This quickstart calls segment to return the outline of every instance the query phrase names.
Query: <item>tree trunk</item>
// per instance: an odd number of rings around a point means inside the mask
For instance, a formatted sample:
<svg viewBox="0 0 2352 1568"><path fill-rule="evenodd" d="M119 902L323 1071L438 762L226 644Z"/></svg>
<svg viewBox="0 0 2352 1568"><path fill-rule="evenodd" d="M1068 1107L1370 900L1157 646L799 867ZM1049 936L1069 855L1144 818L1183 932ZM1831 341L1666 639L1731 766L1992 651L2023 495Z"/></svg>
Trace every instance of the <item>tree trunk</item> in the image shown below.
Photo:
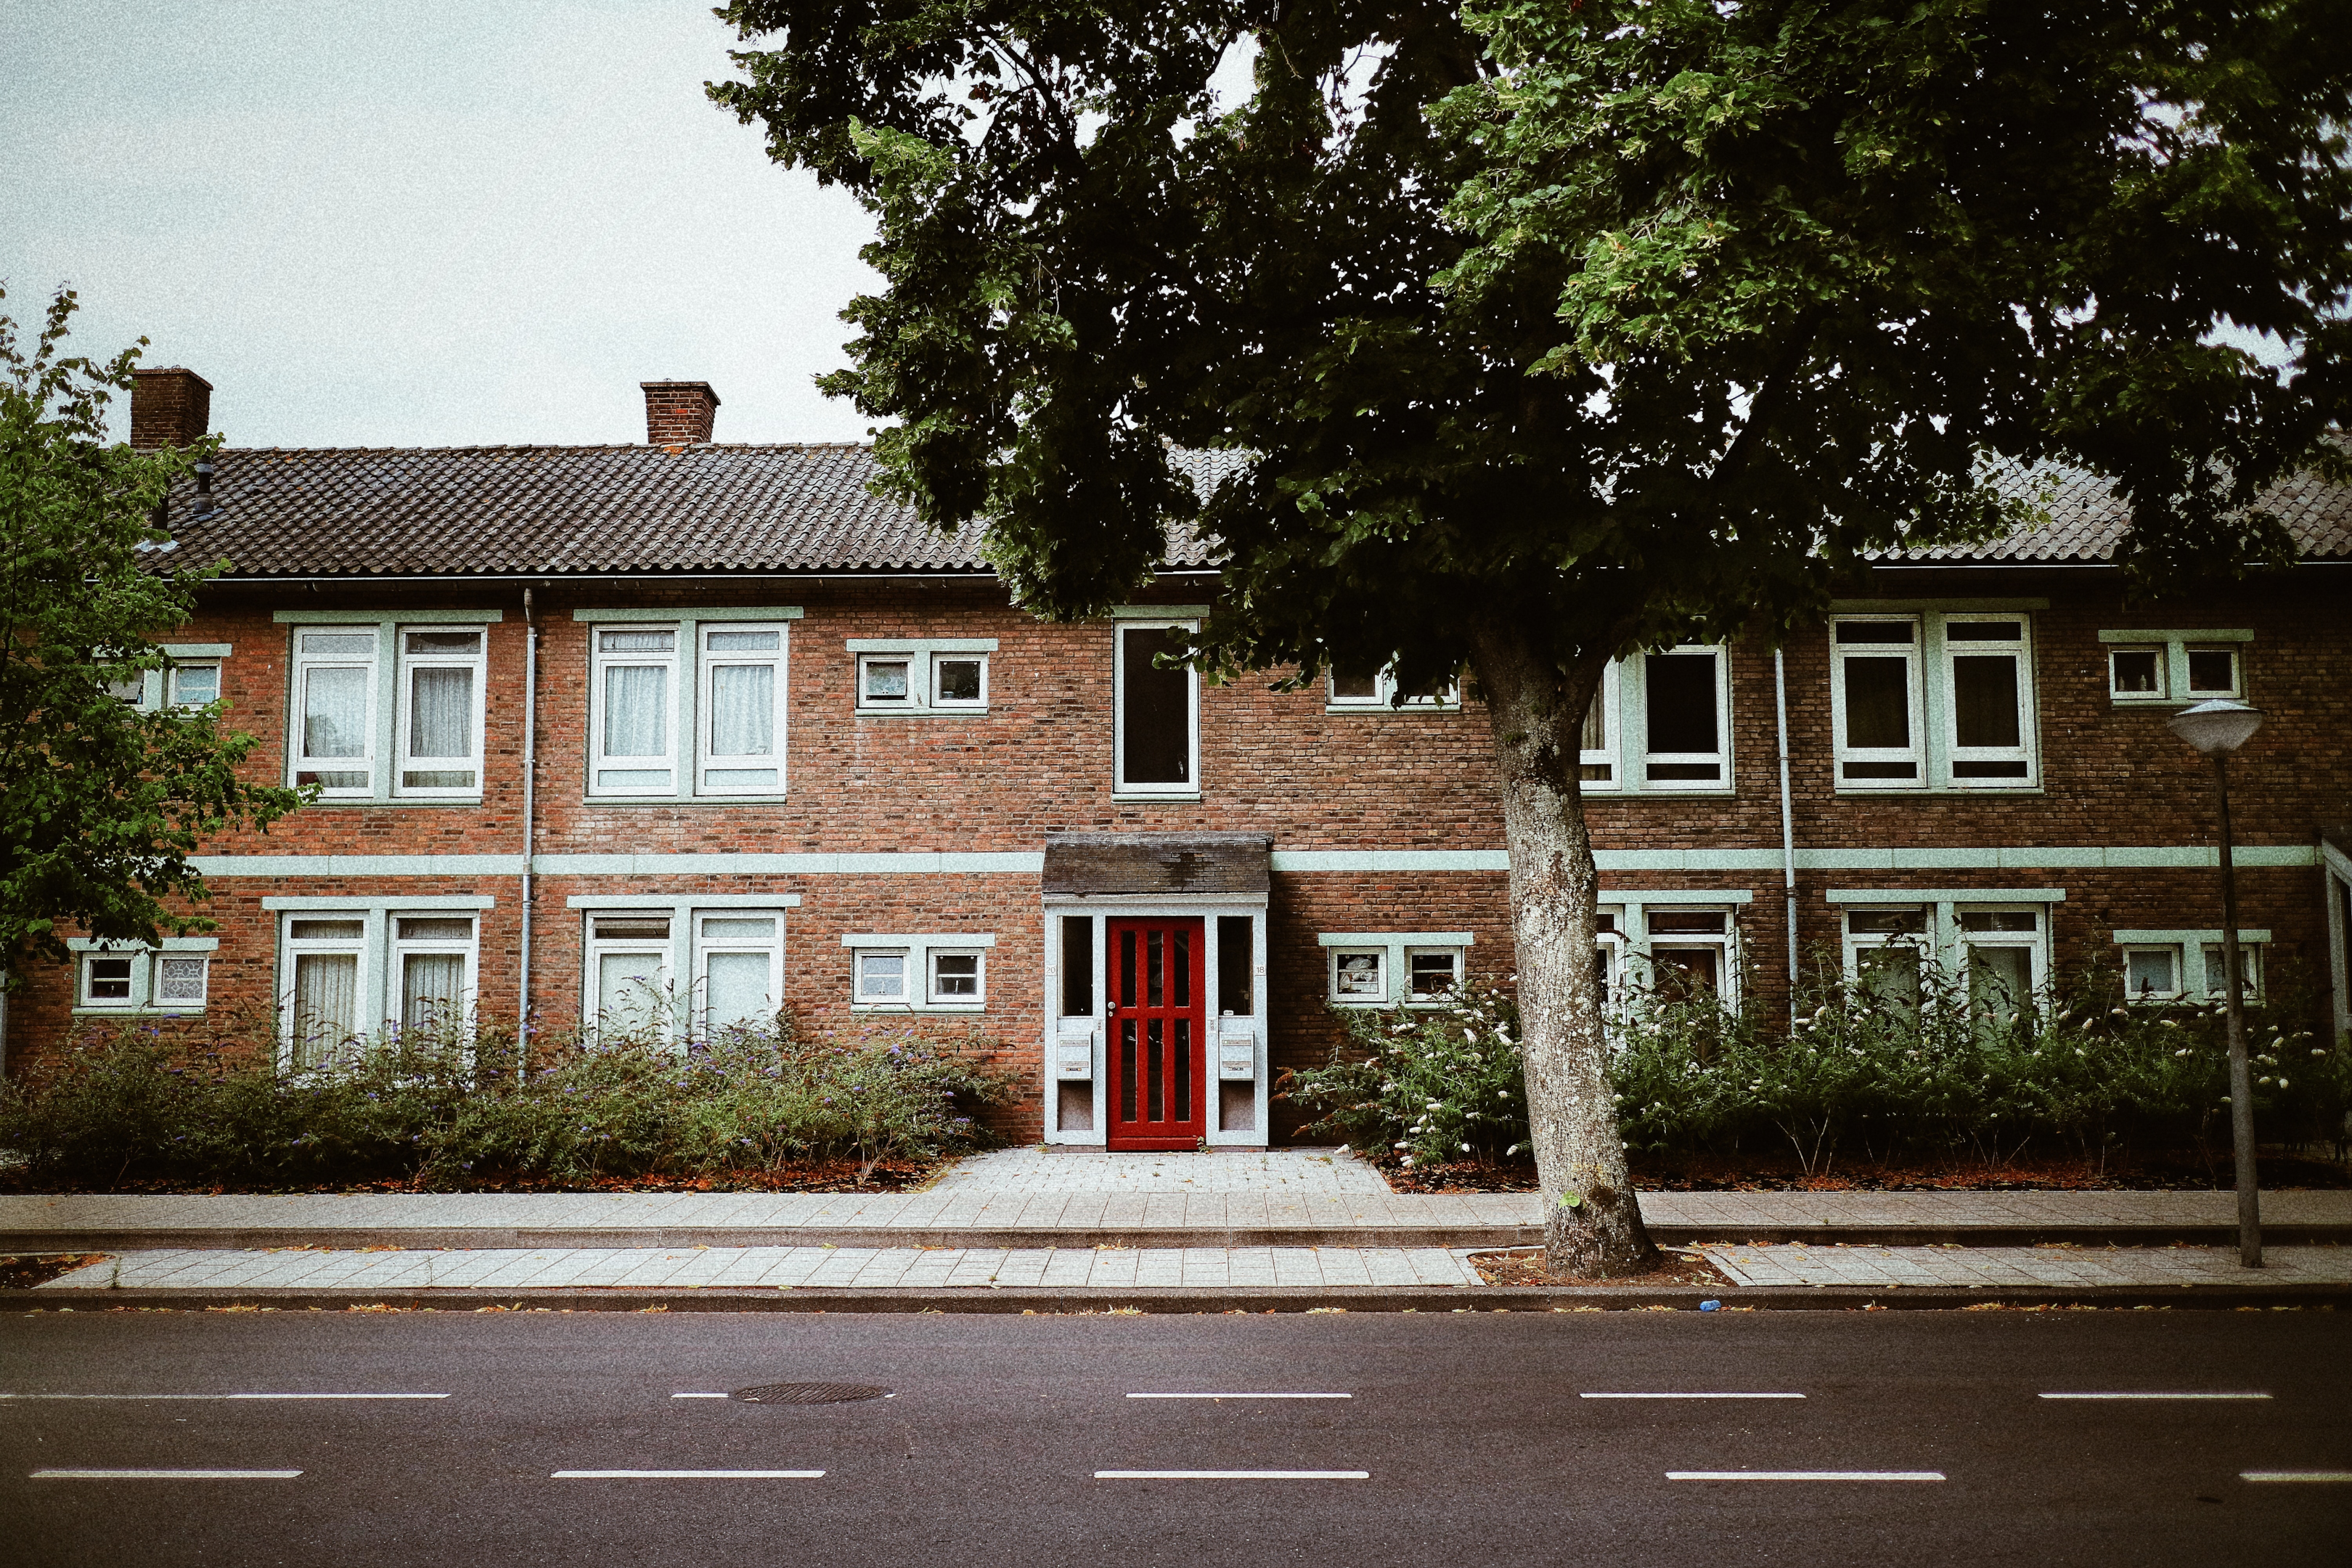
<svg viewBox="0 0 2352 1568"><path fill-rule="evenodd" d="M1472 636L1472 665L1494 732L1507 851L1526 1083L1550 1271L1576 1278L1609 1278L1645 1271L1659 1260L1641 1220L1606 1071L1602 987L1596 970L1597 873L1580 800L1579 759L1582 720L1607 662L1596 658L1564 674L1519 626L1499 619L1476 626Z"/></svg>

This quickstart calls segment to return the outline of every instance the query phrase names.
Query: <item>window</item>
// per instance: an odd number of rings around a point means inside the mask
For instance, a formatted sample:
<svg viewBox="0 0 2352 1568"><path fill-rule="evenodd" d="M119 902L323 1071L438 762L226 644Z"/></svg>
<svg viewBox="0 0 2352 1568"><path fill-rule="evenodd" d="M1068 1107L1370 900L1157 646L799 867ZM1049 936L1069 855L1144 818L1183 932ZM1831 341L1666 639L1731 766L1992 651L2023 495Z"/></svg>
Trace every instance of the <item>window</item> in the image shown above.
<svg viewBox="0 0 2352 1568"><path fill-rule="evenodd" d="M136 960L132 955L93 952L81 956L80 1005L93 1008L118 1007L128 1009L133 1005L133 970Z"/></svg>
<svg viewBox="0 0 2352 1568"><path fill-rule="evenodd" d="M1256 1011L1255 978L1255 921L1250 916L1221 916L1216 920L1217 956L1216 982L1217 1011L1223 1016L1254 1016Z"/></svg>
<svg viewBox="0 0 2352 1568"><path fill-rule="evenodd" d="M992 933L864 933L843 937L844 944L851 949L853 1010L978 1012L986 1003L986 953L994 945ZM1080 951L1075 961L1066 952L1062 1005L1065 1016L1091 1016L1091 971ZM1091 920L1066 920L1065 939L1090 945ZM1071 926L1088 928L1072 936Z"/></svg>
<svg viewBox="0 0 2352 1568"><path fill-rule="evenodd" d="M677 792L675 748L678 632L675 627L633 626L593 626L591 713L593 745L590 794L610 795L674 795Z"/></svg>
<svg viewBox="0 0 2352 1568"><path fill-rule="evenodd" d="M1382 949L1347 950L1335 948L1330 952L1330 997L1334 1002L1384 1003L1389 999L1385 973L1386 952Z"/></svg>
<svg viewBox="0 0 2352 1568"><path fill-rule="evenodd" d="M472 1015L474 994L475 920L471 915L393 916L392 971L398 985L393 1017L403 1031L463 1028Z"/></svg>
<svg viewBox="0 0 2352 1568"><path fill-rule="evenodd" d="M1327 712L1380 711L1399 709L1454 710L1460 707L1458 684L1451 678L1438 679L1399 697L1399 687L1390 668L1372 672L1343 670L1336 666L1328 671Z"/></svg>
<svg viewBox="0 0 2352 1568"><path fill-rule="evenodd" d="M1929 920L1923 908L1849 908L1844 914L1845 973L1863 994L1885 1004L1916 1010L1922 998L1923 970L1928 959Z"/></svg>
<svg viewBox="0 0 2352 1568"><path fill-rule="evenodd" d="M1832 701L1838 784L1846 789L2026 788L2037 783L2030 620L2023 615L1927 612L1916 615L1854 615L1832 618Z"/></svg>
<svg viewBox="0 0 2352 1568"><path fill-rule="evenodd" d="M2117 706L2173 705L2244 696L2242 651L2254 637L2245 629L2208 629L2204 630L2101 630L2098 639L2108 647L2109 696Z"/></svg>
<svg viewBox="0 0 2352 1568"><path fill-rule="evenodd" d="M589 1016L600 1038L667 1036L673 1017L670 975L674 913L667 910L593 912L589 917L588 943Z"/></svg>
<svg viewBox="0 0 2352 1568"><path fill-rule="evenodd" d="M1594 955L1595 973L1605 1008L1614 1009L1622 1002L1624 973L1624 939L1619 929L1619 915L1603 910L1597 916L1596 942Z"/></svg>
<svg viewBox="0 0 2352 1568"><path fill-rule="evenodd" d="M1618 782L1618 754L1617 737L1622 698L1618 661L1612 661L1607 667L1584 719L1580 737L1580 779L1584 784L1614 787Z"/></svg>
<svg viewBox="0 0 2352 1568"><path fill-rule="evenodd" d="M293 784L318 786L323 798L369 797L374 794L374 690L378 637L373 627L297 630L293 683L295 723Z"/></svg>
<svg viewBox="0 0 2352 1568"><path fill-rule="evenodd" d="M401 666L404 689L399 717L400 758L396 795L478 796L481 791L485 632L479 628L404 628L401 635Z"/></svg>
<svg viewBox="0 0 2352 1568"><path fill-rule="evenodd" d="M933 951L929 953L930 999L934 1004L946 1005L979 1005L984 1000L984 955L978 952L955 952Z"/></svg>
<svg viewBox="0 0 2352 1568"><path fill-rule="evenodd" d="M776 912L732 911L696 914L696 988L702 1028L712 1032L733 1026L763 1026L771 1023L782 1004L782 916Z"/></svg>
<svg viewBox="0 0 2352 1568"><path fill-rule="evenodd" d="M1061 917L1062 942L1060 963L1061 994L1060 1016L1066 1017L1091 1017L1094 1010L1094 979L1096 971L1094 947L1094 918L1088 915Z"/></svg>
<svg viewBox="0 0 2352 1568"><path fill-rule="evenodd" d="M323 1066L337 1051L363 1034L361 1008L367 921L356 916L292 916L287 918L285 949L289 984L286 1005L290 1065L298 1069Z"/></svg>
<svg viewBox="0 0 2352 1568"><path fill-rule="evenodd" d="M908 952L904 950L859 950L855 954L855 997L859 1004L908 1004Z"/></svg>
<svg viewBox="0 0 2352 1568"><path fill-rule="evenodd" d="M220 700L222 686L221 665L216 661L176 663L167 673L170 705L177 707L205 707Z"/></svg>
<svg viewBox="0 0 2352 1568"><path fill-rule="evenodd" d="M1462 982L1462 952L1458 949L1411 949L1407 952L1409 994L1415 998L1434 999L1449 995L1459 989Z"/></svg>
<svg viewBox="0 0 2352 1568"><path fill-rule="evenodd" d="M1182 655L1192 647L1192 623L1121 623L1117 626L1115 744L1117 793L1194 795L1198 793L1198 684L1196 672L1188 667L1161 668L1157 660Z"/></svg>
<svg viewBox="0 0 2352 1568"><path fill-rule="evenodd" d="M2005 1023L2032 1007L2046 979L2046 921L2040 908L1977 908L1963 909L1958 915L1962 973L1970 1015L1987 1023Z"/></svg>
<svg viewBox="0 0 2352 1568"><path fill-rule="evenodd" d="M2133 1002L2154 1002L2176 1000L2183 994L2182 949L2179 944L2126 945L2123 952L2123 976L2126 999Z"/></svg>
<svg viewBox="0 0 2352 1568"><path fill-rule="evenodd" d="M1670 998L1695 998L1704 994L1728 997L1730 983L1731 918L1727 910L1673 907L1648 910L1646 924L1650 934L1649 954L1654 991Z"/></svg>
<svg viewBox="0 0 2352 1568"><path fill-rule="evenodd" d="M1318 941L1327 952L1328 998L1333 1004L1350 1006L1435 1005L1445 1000L1462 985L1466 971L1466 950L1474 942L1470 932L1341 933L1319 935Z"/></svg>
<svg viewBox="0 0 2352 1568"><path fill-rule="evenodd" d="M846 645L856 659L856 712L869 717L901 715L936 716L984 712L990 704L989 663L997 644L993 638L867 639L850 639Z"/></svg>
<svg viewBox="0 0 2352 1568"><path fill-rule="evenodd" d="M1720 792L1730 788L1728 653L1724 647L1695 645L1611 662L1583 721L1580 741L1580 778L1592 791Z"/></svg>
<svg viewBox="0 0 2352 1568"><path fill-rule="evenodd" d="M2204 992L2209 998L2226 1001L2228 973L2224 945L2217 939L2201 945ZM2249 1003L2259 1002L2262 991L2262 945L2241 939L2239 945L2241 991L2242 998Z"/></svg>
<svg viewBox="0 0 2352 1568"><path fill-rule="evenodd" d="M783 789L786 680L784 627L719 624L701 626L701 749L698 793L718 795L775 793Z"/></svg>

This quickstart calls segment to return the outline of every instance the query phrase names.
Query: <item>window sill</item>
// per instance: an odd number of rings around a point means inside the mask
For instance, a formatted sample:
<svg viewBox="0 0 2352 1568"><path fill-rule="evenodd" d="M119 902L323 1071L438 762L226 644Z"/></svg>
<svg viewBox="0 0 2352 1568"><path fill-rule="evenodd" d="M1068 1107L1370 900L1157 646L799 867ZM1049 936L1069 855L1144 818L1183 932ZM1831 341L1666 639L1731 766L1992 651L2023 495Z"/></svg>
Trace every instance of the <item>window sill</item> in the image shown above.
<svg viewBox="0 0 2352 1568"><path fill-rule="evenodd" d="M2047 792L2044 784L2037 784L2002 787L1979 785L1968 787L1938 786L1895 789L1869 789L1840 787L1833 792L1836 799L1895 800L1898 799L2012 798L2044 795Z"/></svg>
<svg viewBox="0 0 2352 1568"><path fill-rule="evenodd" d="M2197 694L2187 698L2126 698L2111 696L2111 707L2117 711L2155 711L2168 713L2175 712L2203 702L2220 700L2244 701L2242 694L2215 692Z"/></svg>
<svg viewBox="0 0 2352 1568"><path fill-rule="evenodd" d="M1326 716L1392 717L1410 715L1459 714L1464 710L1459 704L1444 705L1408 703L1401 707L1391 707L1386 704L1327 704L1324 710Z"/></svg>
<svg viewBox="0 0 2352 1568"><path fill-rule="evenodd" d="M1580 788L1582 798L1634 801L1648 799L1670 800L1711 799L1720 800L1736 796L1738 792L1736 784L1705 788L1651 788L1629 789L1614 786L1600 787L1587 782Z"/></svg>
<svg viewBox="0 0 2352 1568"><path fill-rule="evenodd" d="M859 707L853 710L853 717L860 719L936 719L984 718L989 715L991 705L983 704L967 707L898 708L886 709Z"/></svg>
<svg viewBox="0 0 2352 1568"><path fill-rule="evenodd" d="M168 1007L153 1005L105 1007L77 1005L69 1010L69 1016L78 1018L143 1018L202 1016L205 1011L205 1004L193 1004L183 1006Z"/></svg>
<svg viewBox="0 0 2352 1568"><path fill-rule="evenodd" d="M479 808L485 802L481 795L467 796L323 796L305 809L315 810L337 807L458 808Z"/></svg>
<svg viewBox="0 0 2352 1568"><path fill-rule="evenodd" d="M1115 789L1111 798L1114 803L1198 803L1203 798L1201 791L1156 793L1134 793Z"/></svg>
<svg viewBox="0 0 2352 1568"><path fill-rule="evenodd" d="M943 1014L970 1016L985 1013L986 1005L984 1001L976 1003L932 1003L918 1004L875 1002L853 1002L851 1007L853 1014L915 1016Z"/></svg>
<svg viewBox="0 0 2352 1568"><path fill-rule="evenodd" d="M758 804L785 805L788 797L786 791L770 794L734 795L707 795L686 797L639 795L585 795L580 799L584 807L665 807L726 806Z"/></svg>

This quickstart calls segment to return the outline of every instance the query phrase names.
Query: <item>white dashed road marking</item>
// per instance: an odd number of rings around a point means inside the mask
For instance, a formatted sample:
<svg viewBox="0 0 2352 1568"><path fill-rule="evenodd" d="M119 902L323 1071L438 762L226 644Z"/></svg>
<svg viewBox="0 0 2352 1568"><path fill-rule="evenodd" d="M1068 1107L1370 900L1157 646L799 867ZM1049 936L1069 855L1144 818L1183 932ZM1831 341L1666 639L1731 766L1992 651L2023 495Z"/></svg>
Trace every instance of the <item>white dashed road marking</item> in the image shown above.
<svg viewBox="0 0 2352 1568"><path fill-rule="evenodd" d="M551 1471L551 1479L820 1479L825 1475L824 1470L678 1469L583 1469Z"/></svg>
<svg viewBox="0 0 2352 1568"><path fill-rule="evenodd" d="M1807 1396L1801 1393L1754 1392L1585 1392L1579 1396L1585 1399L1616 1399L1633 1400L1654 1399L1756 1399L1802 1400Z"/></svg>
<svg viewBox="0 0 2352 1568"><path fill-rule="evenodd" d="M154 1468L139 1469L51 1468L29 1472L32 1479L154 1479L175 1480L228 1479L293 1479L304 1473L299 1470L169 1469Z"/></svg>
<svg viewBox="0 0 2352 1568"><path fill-rule="evenodd" d="M1816 1481L1837 1482L1941 1482L1947 1478L1939 1471L1668 1471L1665 1479L1680 1481Z"/></svg>
<svg viewBox="0 0 2352 1568"><path fill-rule="evenodd" d="M1369 1472L1360 1470L1098 1470L1093 1473L1096 1479L1308 1479L1357 1480L1369 1479Z"/></svg>
<svg viewBox="0 0 2352 1568"><path fill-rule="evenodd" d="M1347 1393L1327 1393L1234 1392L1230 1393L1129 1393L1125 1396L1130 1399L1201 1400L1253 1399L1341 1400L1351 1399L1353 1394Z"/></svg>

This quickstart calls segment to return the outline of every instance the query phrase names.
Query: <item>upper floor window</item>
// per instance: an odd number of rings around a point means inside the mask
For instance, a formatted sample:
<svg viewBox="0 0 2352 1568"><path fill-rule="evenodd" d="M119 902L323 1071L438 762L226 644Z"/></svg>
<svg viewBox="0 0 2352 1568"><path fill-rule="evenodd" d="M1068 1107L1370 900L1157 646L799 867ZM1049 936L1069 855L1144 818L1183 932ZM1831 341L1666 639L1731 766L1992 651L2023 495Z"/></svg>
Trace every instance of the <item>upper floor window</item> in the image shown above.
<svg viewBox="0 0 2352 1568"><path fill-rule="evenodd" d="M1597 792L1722 792L1731 787L1728 649L1717 645L1692 645L1612 662L1584 718L1580 737L1580 775L1586 788Z"/></svg>
<svg viewBox="0 0 2352 1568"><path fill-rule="evenodd" d="M2110 697L2117 706L2185 704L2212 700L2242 698L2244 691L2242 651L2253 634L2242 628L2176 631L2100 631L2100 641L2106 646Z"/></svg>
<svg viewBox="0 0 2352 1568"><path fill-rule="evenodd" d="M339 627L297 631L294 680L295 733L293 781L297 785L318 785L325 797L366 797L374 795L375 683L378 637L372 628Z"/></svg>
<svg viewBox="0 0 2352 1568"><path fill-rule="evenodd" d="M1162 666L1158 660L1189 652L1196 622L1121 621L1116 625L1115 792L1138 795L1197 795L1199 676L1189 665Z"/></svg>
<svg viewBox="0 0 2352 1568"><path fill-rule="evenodd" d="M397 794L421 795L478 795L481 789L485 635L481 628L404 628L401 637L403 691L398 718L400 757Z"/></svg>
<svg viewBox="0 0 2352 1568"><path fill-rule="evenodd" d="M724 795L770 793L782 789L785 680L785 634L782 626L703 625L702 628L700 757L698 793Z"/></svg>
<svg viewBox="0 0 2352 1568"><path fill-rule="evenodd" d="M2037 783L2030 621L2022 616L1931 612L1909 615L1837 616L1832 625L1832 728L1841 789L2021 788Z"/></svg>
<svg viewBox="0 0 2352 1568"><path fill-rule="evenodd" d="M291 783L319 787L322 798L348 800L479 798L483 785L488 624L499 618L497 611L413 612L410 619L331 613L307 617L297 612L278 612L278 619L293 623L289 771ZM215 700L219 690L218 664L206 676L193 663L171 671L176 700Z"/></svg>
<svg viewBox="0 0 2352 1568"><path fill-rule="evenodd" d="M1328 674L1327 712L1378 711L1402 709L1428 710L1457 710L1460 706L1459 686L1451 677L1426 683L1420 689L1402 693L1391 668L1384 668L1376 671L1347 670L1335 667Z"/></svg>
<svg viewBox="0 0 2352 1568"><path fill-rule="evenodd" d="M970 714L987 711L991 700L989 676L990 658L998 645L994 638L849 638L846 646L856 660L856 712L860 716Z"/></svg>
<svg viewBox="0 0 2352 1568"><path fill-rule="evenodd" d="M163 644L166 666L153 670L127 669L106 684L110 694L129 705L150 712L161 707L185 708L205 707L220 700L222 692L222 665L232 650L228 645Z"/></svg>
<svg viewBox="0 0 2352 1568"><path fill-rule="evenodd" d="M680 611L577 610L574 618L586 623L590 659L588 795L604 798L754 797L782 795L786 785L789 623L801 614L796 608Z"/></svg>

